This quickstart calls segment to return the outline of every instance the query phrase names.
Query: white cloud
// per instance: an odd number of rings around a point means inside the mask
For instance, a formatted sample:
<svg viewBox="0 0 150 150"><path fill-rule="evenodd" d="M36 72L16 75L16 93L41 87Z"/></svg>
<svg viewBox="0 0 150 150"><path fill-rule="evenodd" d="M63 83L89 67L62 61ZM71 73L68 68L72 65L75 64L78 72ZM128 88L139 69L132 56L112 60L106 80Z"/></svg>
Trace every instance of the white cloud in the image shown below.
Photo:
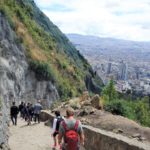
<svg viewBox="0 0 150 150"><path fill-rule="evenodd" d="M65 33L74 33L94 35L101 36L118 38L142 41L150 41L150 4L149 0L92 0L39 0L35 0L38 5L51 20ZM63 7L66 9L59 9L59 7Z"/></svg>

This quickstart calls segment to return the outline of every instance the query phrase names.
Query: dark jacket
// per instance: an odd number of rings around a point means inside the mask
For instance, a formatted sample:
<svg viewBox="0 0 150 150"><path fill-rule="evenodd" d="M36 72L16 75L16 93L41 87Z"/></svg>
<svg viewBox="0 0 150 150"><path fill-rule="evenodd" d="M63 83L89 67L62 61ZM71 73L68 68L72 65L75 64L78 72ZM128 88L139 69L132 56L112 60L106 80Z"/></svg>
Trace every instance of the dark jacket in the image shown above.
<svg viewBox="0 0 150 150"><path fill-rule="evenodd" d="M10 110L10 115L12 116L16 116L18 114L19 110L17 106L12 106Z"/></svg>
<svg viewBox="0 0 150 150"><path fill-rule="evenodd" d="M20 104L19 107L19 111L22 112L23 106L24 108L23 104Z"/></svg>

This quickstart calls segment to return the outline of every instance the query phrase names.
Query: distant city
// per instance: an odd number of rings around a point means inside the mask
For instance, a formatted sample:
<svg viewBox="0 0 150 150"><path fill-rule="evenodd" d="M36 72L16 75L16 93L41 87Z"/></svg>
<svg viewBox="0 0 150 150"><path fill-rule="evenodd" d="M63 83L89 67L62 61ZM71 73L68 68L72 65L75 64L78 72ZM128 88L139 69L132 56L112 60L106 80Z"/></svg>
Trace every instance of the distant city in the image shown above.
<svg viewBox="0 0 150 150"><path fill-rule="evenodd" d="M92 66L95 72L100 76L106 86L110 79L113 79L115 82L116 90L123 93L128 92L133 92L137 95L150 95L150 42L136 42L121 40L94 37L90 36L85 36L70 34L69 33L68 37L76 47L84 56L89 62Z"/></svg>
<svg viewBox="0 0 150 150"><path fill-rule="evenodd" d="M137 62L133 66L131 63L122 61L115 62L112 60L105 60L101 58L98 64L93 64L89 57L86 58L92 63L93 68L102 79L104 84L107 84L110 79L113 79L115 82L117 91L122 92L133 91L138 94L141 95L145 95L150 94L150 65L148 66L144 66L146 65L139 66Z"/></svg>

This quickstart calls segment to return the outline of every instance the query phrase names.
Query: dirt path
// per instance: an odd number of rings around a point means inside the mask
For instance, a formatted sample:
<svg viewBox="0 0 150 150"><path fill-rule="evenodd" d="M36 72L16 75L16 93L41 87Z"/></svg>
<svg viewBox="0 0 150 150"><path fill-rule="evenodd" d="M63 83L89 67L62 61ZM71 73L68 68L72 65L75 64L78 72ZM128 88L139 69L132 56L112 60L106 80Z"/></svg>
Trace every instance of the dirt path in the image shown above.
<svg viewBox="0 0 150 150"><path fill-rule="evenodd" d="M53 141L51 135L50 137L51 133L50 128L44 125L44 123L37 124L33 123L29 126L25 125L28 124L23 120L19 119L18 121L18 125L16 126L10 126L10 134L9 143L11 150L52 150L52 145Z"/></svg>

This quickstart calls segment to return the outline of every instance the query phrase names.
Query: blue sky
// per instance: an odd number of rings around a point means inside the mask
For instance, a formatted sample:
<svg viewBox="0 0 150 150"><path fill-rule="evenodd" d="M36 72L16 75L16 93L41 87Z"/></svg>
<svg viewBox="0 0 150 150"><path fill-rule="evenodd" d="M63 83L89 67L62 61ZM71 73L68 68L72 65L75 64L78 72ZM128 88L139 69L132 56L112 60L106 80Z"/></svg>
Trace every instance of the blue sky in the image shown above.
<svg viewBox="0 0 150 150"><path fill-rule="evenodd" d="M150 0L34 0L39 7L50 19L53 22L60 28L63 33L75 33L87 35L93 35L103 37L109 37L125 39L139 41L150 41Z"/></svg>

